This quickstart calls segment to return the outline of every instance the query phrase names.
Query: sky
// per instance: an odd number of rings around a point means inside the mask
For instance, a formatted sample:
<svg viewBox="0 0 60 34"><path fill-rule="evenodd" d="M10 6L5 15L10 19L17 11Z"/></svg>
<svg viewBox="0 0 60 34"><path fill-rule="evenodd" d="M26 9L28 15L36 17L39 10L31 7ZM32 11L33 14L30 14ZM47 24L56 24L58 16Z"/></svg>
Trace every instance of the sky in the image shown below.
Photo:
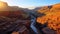
<svg viewBox="0 0 60 34"><path fill-rule="evenodd" d="M8 3L8 5L13 6L17 6L25 8L32 7L44 6L50 5L58 3L60 3L60 0L0 0L1 1L3 1Z"/></svg>

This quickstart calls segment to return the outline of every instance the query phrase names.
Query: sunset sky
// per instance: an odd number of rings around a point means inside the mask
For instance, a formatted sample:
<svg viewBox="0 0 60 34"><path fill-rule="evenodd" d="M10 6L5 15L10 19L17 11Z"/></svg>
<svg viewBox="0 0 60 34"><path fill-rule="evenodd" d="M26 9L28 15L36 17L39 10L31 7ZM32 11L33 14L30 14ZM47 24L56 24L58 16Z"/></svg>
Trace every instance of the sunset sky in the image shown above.
<svg viewBox="0 0 60 34"><path fill-rule="evenodd" d="M0 0L1 1L7 2L9 4L7 5L14 6L18 6L26 8L28 7L32 7L43 6L50 5L58 3L60 3L60 0Z"/></svg>

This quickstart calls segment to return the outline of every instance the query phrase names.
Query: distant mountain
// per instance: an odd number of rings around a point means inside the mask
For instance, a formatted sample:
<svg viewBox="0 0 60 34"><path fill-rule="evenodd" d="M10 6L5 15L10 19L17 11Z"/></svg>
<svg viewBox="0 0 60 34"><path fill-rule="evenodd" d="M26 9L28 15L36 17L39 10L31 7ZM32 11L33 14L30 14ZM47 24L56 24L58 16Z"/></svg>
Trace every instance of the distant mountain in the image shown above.
<svg viewBox="0 0 60 34"><path fill-rule="evenodd" d="M44 13L48 11L51 11L49 10L53 7L51 6L44 6L42 7L38 7L33 10L37 11L39 13Z"/></svg>
<svg viewBox="0 0 60 34"><path fill-rule="evenodd" d="M33 10L36 10L38 12L43 13L55 10L60 10L60 3L59 3L57 4L56 4L49 6L37 7Z"/></svg>
<svg viewBox="0 0 60 34"><path fill-rule="evenodd" d="M16 11L24 9L23 8L16 6L10 6L5 2L0 1L0 11Z"/></svg>

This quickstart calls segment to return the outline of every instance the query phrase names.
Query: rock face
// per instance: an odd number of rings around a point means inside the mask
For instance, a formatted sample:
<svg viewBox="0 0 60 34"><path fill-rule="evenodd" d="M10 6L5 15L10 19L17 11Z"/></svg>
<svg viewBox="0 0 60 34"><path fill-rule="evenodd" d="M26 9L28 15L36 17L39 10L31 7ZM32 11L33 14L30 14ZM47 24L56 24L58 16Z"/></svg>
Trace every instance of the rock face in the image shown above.
<svg viewBox="0 0 60 34"><path fill-rule="evenodd" d="M23 9L16 6L7 6L9 5L5 2L0 2L0 34L12 34L10 33L15 34L30 34L31 33L29 29L30 25L30 19L31 21L30 17L31 18L29 14L26 12L25 13Z"/></svg>
<svg viewBox="0 0 60 34"><path fill-rule="evenodd" d="M0 19L0 34L7 34L10 32L10 33L14 32L18 32L22 34L29 34L30 33L28 29L26 28L30 26L28 25L30 22L30 20L21 20L17 18L10 18L3 16L1 16ZM3 33L3 32L4 32L5 33Z"/></svg>
<svg viewBox="0 0 60 34"><path fill-rule="evenodd" d="M58 4L53 5L50 11L60 11L60 3Z"/></svg>
<svg viewBox="0 0 60 34"><path fill-rule="evenodd" d="M7 11L8 8L8 4L5 2L0 1L0 11Z"/></svg>
<svg viewBox="0 0 60 34"><path fill-rule="evenodd" d="M25 12L24 12L23 8L19 8L18 6L7 6L9 5L5 2L0 1L0 16L6 16L17 17L19 16L19 18L22 14L23 16L22 15L23 19L25 15L26 17L25 18L29 15ZM23 13L24 13L24 14L23 15Z"/></svg>
<svg viewBox="0 0 60 34"><path fill-rule="evenodd" d="M56 4L51 7L56 8L60 8L60 3Z"/></svg>
<svg viewBox="0 0 60 34"><path fill-rule="evenodd" d="M44 13L45 15L41 17L38 17L37 20L38 23L43 24L47 23L48 25L47 26L51 29L58 31L59 31L60 24L59 25L60 21L60 4L54 4L56 5L52 5L51 9L50 7L50 10L48 6L44 8L39 9L37 12ZM39 10L40 10L40 11L39 12ZM60 32L59 32L59 33L60 33Z"/></svg>
<svg viewBox="0 0 60 34"><path fill-rule="evenodd" d="M39 11L38 9L38 12L44 13L50 10L48 7L49 6L43 6L45 7L41 7Z"/></svg>
<svg viewBox="0 0 60 34"><path fill-rule="evenodd" d="M8 6L9 5L5 2L0 1L0 8L3 7L4 7L4 8Z"/></svg>
<svg viewBox="0 0 60 34"><path fill-rule="evenodd" d="M18 6L7 6L9 5L5 2L0 1L0 11L17 11L22 9L23 8L19 8Z"/></svg>
<svg viewBox="0 0 60 34"><path fill-rule="evenodd" d="M56 31L49 29L51 28L46 27L41 30L46 34L56 34Z"/></svg>

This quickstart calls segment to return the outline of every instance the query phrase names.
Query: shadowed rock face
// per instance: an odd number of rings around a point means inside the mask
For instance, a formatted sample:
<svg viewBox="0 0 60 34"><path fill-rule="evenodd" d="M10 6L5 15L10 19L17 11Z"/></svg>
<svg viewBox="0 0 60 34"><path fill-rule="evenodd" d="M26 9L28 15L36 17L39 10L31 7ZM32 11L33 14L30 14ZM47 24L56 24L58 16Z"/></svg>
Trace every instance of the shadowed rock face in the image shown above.
<svg viewBox="0 0 60 34"><path fill-rule="evenodd" d="M23 33L27 34L25 33L30 33L28 29L26 28L29 27L30 20L23 20L16 18L11 18L3 16L1 16L0 19L0 34L6 34L10 32L10 33L15 32Z"/></svg>
<svg viewBox="0 0 60 34"><path fill-rule="evenodd" d="M1 5L0 6L0 34L8 34L12 33L13 34L12 32L16 32L15 33L17 32L23 34L30 34L29 29L28 31L28 27L30 27L30 18L31 18L29 14L25 12L24 11L23 9L16 6L8 6L8 4L4 2L0 2L0 4L3 4ZM3 7L3 5L4 5L4 6Z"/></svg>

